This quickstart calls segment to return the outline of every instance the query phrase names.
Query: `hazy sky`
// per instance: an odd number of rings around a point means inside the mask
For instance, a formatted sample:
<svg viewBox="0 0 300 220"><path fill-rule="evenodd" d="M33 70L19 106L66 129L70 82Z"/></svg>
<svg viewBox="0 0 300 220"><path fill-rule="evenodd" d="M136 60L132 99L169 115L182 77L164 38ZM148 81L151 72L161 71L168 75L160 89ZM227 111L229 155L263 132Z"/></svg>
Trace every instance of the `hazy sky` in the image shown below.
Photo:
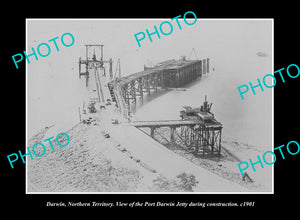
<svg viewBox="0 0 300 220"><path fill-rule="evenodd" d="M199 58L204 57L218 56L223 58L224 64L232 55L241 56L261 50L270 53L272 48L270 37L272 35L271 20L202 20L198 19L194 25L187 26L183 20L179 20L181 24L182 30L179 30L178 26L175 21L170 21L173 25L173 32L167 36L160 34L162 39L158 39L154 34L152 44L147 37L141 42L142 47L139 47L134 37L134 33L143 32L147 29L151 32L154 31L154 25L159 26L161 22L168 21L167 19L137 20L132 20L129 19L125 20L27 20L27 34L28 32L27 47L36 47L42 42L46 42L56 36L60 36L64 33L68 32L73 34L75 39L75 44L71 47L65 48L61 45L62 49L58 52L53 50L49 56L41 59L37 62L55 62L64 57L64 62L70 65L74 64L74 60L78 60L79 56L85 57L85 49L84 44L104 44L104 55L106 59L112 57L114 61L121 57L122 68L125 75L141 70L137 68L143 67L145 61L149 60L155 63L164 60L172 58L178 58L182 55L189 55L192 49L195 48Z"/></svg>

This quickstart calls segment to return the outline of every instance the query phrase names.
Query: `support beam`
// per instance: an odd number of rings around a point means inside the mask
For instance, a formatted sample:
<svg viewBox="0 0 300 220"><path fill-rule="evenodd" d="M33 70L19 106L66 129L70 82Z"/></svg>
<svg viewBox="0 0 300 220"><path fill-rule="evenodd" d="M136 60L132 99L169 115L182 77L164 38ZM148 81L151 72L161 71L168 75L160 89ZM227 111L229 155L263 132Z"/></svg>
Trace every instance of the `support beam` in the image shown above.
<svg viewBox="0 0 300 220"><path fill-rule="evenodd" d="M81 56L79 59L79 78L81 78Z"/></svg>
<svg viewBox="0 0 300 220"><path fill-rule="evenodd" d="M153 139L154 137L154 135L155 127L150 127L151 131L150 137L151 136Z"/></svg>
<svg viewBox="0 0 300 220"><path fill-rule="evenodd" d="M138 82L138 90L139 94L141 97L142 100L143 98L143 82L142 78L141 78L137 80Z"/></svg>
<svg viewBox="0 0 300 220"><path fill-rule="evenodd" d="M88 46L86 44L86 62L88 65Z"/></svg>
<svg viewBox="0 0 300 220"><path fill-rule="evenodd" d="M204 156L209 154L214 155L220 155L221 147L221 134L222 126L218 124L219 126L203 123L204 122L175 120L166 121L155 121L135 122L132 126L141 127L146 127L150 128L150 134L154 139L154 132L156 128L164 127L168 127L170 130L170 143L175 143L178 137L182 143L183 142L186 147L190 150L192 149L193 153L196 155L202 154ZM176 128L180 128L180 134L176 133ZM193 122L193 125L188 123ZM177 134L177 136L174 135Z"/></svg>
<svg viewBox="0 0 300 220"><path fill-rule="evenodd" d="M222 130L220 128L219 133L219 144L218 155L220 155L221 149L221 134Z"/></svg>
<svg viewBox="0 0 300 220"><path fill-rule="evenodd" d="M175 142L175 140L174 136L175 130L177 128L173 127L170 127L170 141L171 143Z"/></svg>
<svg viewBox="0 0 300 220"><path fill-rule="evenodd" d="M209 73L209 58L207 58L207 73Z"/></svg>

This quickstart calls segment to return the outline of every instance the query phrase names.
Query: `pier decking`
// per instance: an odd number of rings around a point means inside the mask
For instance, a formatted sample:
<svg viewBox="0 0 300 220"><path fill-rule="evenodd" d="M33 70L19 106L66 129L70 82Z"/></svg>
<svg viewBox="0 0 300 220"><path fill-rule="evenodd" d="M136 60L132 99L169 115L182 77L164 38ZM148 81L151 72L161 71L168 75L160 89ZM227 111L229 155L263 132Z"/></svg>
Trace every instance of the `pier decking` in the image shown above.
<svg viewBox="0 0 300 220"><path fill-rule="evenodd" d="M127 108L130 108L130 103L136 103L138 97L143 98L144 94L149 94L153 91L157 91L158 88L176 88L180 87L185 84L193 81L197 78L202 76L202 74L206 74L206 71L209 70L209 64L208 59L200 60L187 60L184 59L180 60L170 60L160 63L154 67L145 67L143 71L132 74L131 75L116 79L110 82L108 86L110 89L111 95L114 101L116 101L115 97L116 95L114 89L119 86L122 97L127 105ZM117 103L118 106L121 103Z"/></svg>
<svg viewBox="0 0 300 220"><path fill-rule="evenodd" d="M108 83L108 86L113 102L114 100L124 116L129 118L130 104L132 103L136 103L138 97L143 98L143 94L150 94L151 90L156 91L160 88L177 88L182 86L187 83L191 82L209 71L209 59L199 60L189 60L183 59L181 60L170 60L160 63L153 68L144 67L144 71L138 72L124 77L118 78ZM154 132L157 128L166 127L170 127L170 142L175 142L175 134L190 149L196 154L202 154L204 155L208 153L212 154L216 153L220 156L221 146L221 138L222 124L215 120L210 121L196 120L198 119L193 120L170 120L148 121L140 121L130 122L130 125L139 128L150 128L150 136L154 138ZM180 128L180 133L175 131Z"/></svg>
<svg viewBox="0 0 300 220"><path fill-rule="evenodd" d="M109 99L115 102L121 113L124 118L130 120L130 105L137 102L138 97L142 99L145 94L149 94L163 88L180 88L186 84L194 81L209 71L209 59L197 60L187 60L184 58L180 60L169 60L159 63L153 67L148 67L144 66L144 70L124 77L116 77L112 80L111 60L107 61L103 61L103 45L86 45L87 55L89 47L94 46L101 47L100 61L96 59L95 53L92 59L80 60L79 67L84 63L86 66L86 72L84 73L87 79L88 86L89 70L89 65L94 71L95 80L99 102L103 104ZM170 142L174 142L176 138L175 135L191 150L196 154L216 153L220 155L221 145L221 138L222 124L215 120L201 120L197 117L195 118L189 117L188 120L171 120L149 121L140 121L130 122L129 125L139 128L150 128L150 136L154 139L155 130L162 127L166 127L170 128ZM104 82L106 77L105 70L103 66L105 62L110 63L109 74L111 80L108 84ZM103 69L104 74L101 80L98 68ZM104 98L104 90L106 90L107 94ZM79 76L82 75L80 68L79 69ZM207 113L202 112L202 116ZM176 129L181 129L177 133ZM106 89L103 88L107 85Z"/></svg>

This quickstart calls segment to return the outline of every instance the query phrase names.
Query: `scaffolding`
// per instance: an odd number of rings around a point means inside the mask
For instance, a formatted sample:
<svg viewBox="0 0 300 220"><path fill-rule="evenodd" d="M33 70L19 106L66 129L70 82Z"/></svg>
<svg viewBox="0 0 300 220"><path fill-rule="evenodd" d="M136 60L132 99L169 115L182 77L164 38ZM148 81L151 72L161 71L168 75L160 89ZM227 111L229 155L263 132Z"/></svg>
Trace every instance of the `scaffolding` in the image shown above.
<svg viewBox="0 0 300 220"><path fill-rule="evenodd" d="M111 80L113 78L112 65L113 62L111 58L108 60L103 60L103 49L104 45L98 44L87 44L86 46L85 44L86 50L86 58L84 59L79 58L79 78L81 78L81 76L85 76L86 78L86 86L88 86L89 73L89 69L93 69L95 67L99 67L99 68L104 70L104 74L106 77L106 73L104 64L107 63L109 64L109 75ZM96 47L100 49L100 53L99 55L100 59L97 59L97 57L95 51ZM94 52L91 58L89 57L89 53L90 49L94 49ZM85 71L82 71L82 65L84 65L85 69Z"/></svg>

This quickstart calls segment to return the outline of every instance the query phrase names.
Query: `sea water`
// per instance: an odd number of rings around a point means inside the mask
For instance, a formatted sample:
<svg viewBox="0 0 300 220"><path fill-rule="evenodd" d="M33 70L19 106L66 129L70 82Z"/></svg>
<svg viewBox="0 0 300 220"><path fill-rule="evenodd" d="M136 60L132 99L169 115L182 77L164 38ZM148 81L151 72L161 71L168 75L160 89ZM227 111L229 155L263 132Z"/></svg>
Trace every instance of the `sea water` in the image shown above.
<svg viewBox="0 0 300 220"><path fill-rule="evenodd" d="M263 92L256 88L257 95L253 95L250 90L245 96L245 101L240 98L237 87L250 82L255 85L257 78L261 78L268 73L272 73L272 28L271 21L259 20L202 20L198 19L196 24L181 30L174 30L171 36L155 40L144 44L141 48L137 47L133 34L160 24L163 19L115 20L33 20L27 21L27 50L47 40L67 32L72 33L75 39L74 45L69 48L63 48L58 52L27 64L27 137L31 137L40 129L54 124L63 128L69 128L79 122L79 116L78 107L82 106L89 94L85 84L85 78L78 79L78 63L79 57L85 58L85 44L104 44L104 60L113 59L113 70L115 74L116 62L120 57L122 74L124 76L143 70L144 64L151 65L169 59L179 59L183 55L191 59L210 59L210 72L197 81L185 86L186 91L162 91L149 97L145 97L142 105L138 105L133 115L140 120L152 120L179 119L179 112L184 105L199 107L203 102L206 94L209 102L213 103L212 110L217 120L223 124L223 136L258 145L268 148L272 142L272 89L267 89ZM257 57L257 51L262 51L268 55L267 57ZM189 56L193 47L197 54ZM88 56L92 57L93 49ZM99 50L94 52L99 54Z"/></svg>
<svg viewBox="0 0 300 220"><path fill-rule="evenodd" d="M136 109L134 115L137 120L180 120L179 113L183 106L200 107L203 103L206 95L209 103L212 102L211 112L214 113L216 119L223 124L223 136L240 142L257 145L269 150L272 143L272 91L265 90L264 92L260 91L256 87L257 95L254 96L250 91L245 100L242 100L237 90L237 86L242 82L247 83L247 81L243 81L243 77L237 75L248 71L252 73L253 77L249 80L255 81L260 74L268 70L266 66L269 61L256 57L254 53L249 59L252 59L256 66L252 68L242 68L240 69L233 67L228 68L221 65L222 61L214 60L211 56L210 60L211 66L211 71L207 74L203 75L200 79L183 87L187 90L172 90L167 92L163 92L159 97L154 99L149 97L150 101L145 97L142 105Z"/></svg>

